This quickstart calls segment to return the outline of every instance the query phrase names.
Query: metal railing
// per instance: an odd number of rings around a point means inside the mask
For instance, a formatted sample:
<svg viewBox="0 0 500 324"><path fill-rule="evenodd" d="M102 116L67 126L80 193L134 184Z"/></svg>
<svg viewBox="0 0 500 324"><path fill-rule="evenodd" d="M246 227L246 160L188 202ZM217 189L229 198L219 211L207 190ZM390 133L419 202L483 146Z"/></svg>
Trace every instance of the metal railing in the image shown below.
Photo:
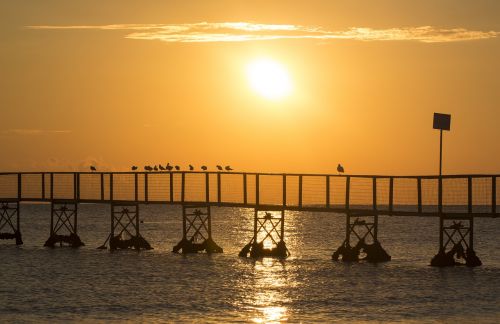
<svg viewBox="0 0 500 324"><path fill-rule="evenodd" d="M239 172L174 172L42 172L0 173L0 200L30 201L48 202L56 200L71 200L84 203L101 203L126 202L176 204L205 204L227 206L280 208L294 210L329 211L359 213L370 213L396 215L427 215L452 214L477 215L497 217L499 213L498 204L500 199L497 187L500 175L460 175L430 176L339 175L317 174L243 173Z"/></svg>

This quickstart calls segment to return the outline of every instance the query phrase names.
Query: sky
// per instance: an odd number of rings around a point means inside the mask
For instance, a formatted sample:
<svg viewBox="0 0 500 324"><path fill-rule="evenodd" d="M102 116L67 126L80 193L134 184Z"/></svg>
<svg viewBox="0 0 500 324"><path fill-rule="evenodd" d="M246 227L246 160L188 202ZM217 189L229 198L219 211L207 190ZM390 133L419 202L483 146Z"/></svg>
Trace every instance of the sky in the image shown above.
<svg viewBox="0 0 500 324"><path fill-rule="evenodd" d="M433 112L451 114L451 131L444 133L443 170L445 174L478 173L500 173L500 1L236 1L0 1L0 144L2 148L0 171L86 171L91 164L104 171L129 169L131 165L175 164L201 166L230 165L237 171L336 173L337 164L341 162L348 174L430 175L438 173L439 131L432 129ZM256 92L249 79L249 66L258 61L274 62L285 74L290 87L285 97L270 99ZM263 86L275 82L275 75L264 74Z"/></svg>

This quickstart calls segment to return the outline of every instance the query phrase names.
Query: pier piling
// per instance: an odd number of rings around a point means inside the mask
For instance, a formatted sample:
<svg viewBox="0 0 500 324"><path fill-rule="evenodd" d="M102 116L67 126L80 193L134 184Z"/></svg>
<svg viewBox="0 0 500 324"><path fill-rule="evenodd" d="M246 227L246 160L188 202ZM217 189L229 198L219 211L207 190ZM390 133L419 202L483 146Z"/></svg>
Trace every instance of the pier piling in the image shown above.
<svg viewBox="0 0 500 324"><path fill-rule="evenodd" d="M50 235L44 245L46 247L54 247L58 242L61 247L65 243L74 248L77 248L84 245L77 233L77 218L78 204L73 201L53 201L51 204L51 212ZM62 232L66 232L68 234L59 234Z"/></svg>
<svg viewBox="0 0 500 324"><path fill-rule="evenodd" d="M19 205L19 201L0 201L0 239L15 239L16 245L23 245L22 237L20 229L20 220ZM11 230L6 232L5 230Z"/></svg>

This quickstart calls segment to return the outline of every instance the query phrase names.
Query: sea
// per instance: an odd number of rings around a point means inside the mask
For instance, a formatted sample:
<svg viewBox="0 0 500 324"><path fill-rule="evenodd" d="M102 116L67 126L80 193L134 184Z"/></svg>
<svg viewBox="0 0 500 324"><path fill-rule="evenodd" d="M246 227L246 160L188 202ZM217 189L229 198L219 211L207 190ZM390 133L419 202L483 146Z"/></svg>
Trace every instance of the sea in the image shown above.
<svg viewBox="0 0 500 324"><path fill-rule="evenodd" d="M182 238L182 210L179 206L141 205L141 233L155 249L148 251L123 250L113 251L95 249L104 243L109 233L110 223L110 206L95 204L80 204L78 212L78 234L86 245L78 249L66 247L44 248L43 244L49 235L50 219L50 204L22 204L20 212L24 245L16 247L12 240L0 241L0 322L32 323L93 322L202 323L297 323L336 322L367 323L378 322L473 323L500 323L500 219L476 218L474 227L475 249L484 265L474 268L460 266L445 268L429 267L430 259L437 253L439 234L437 217L380 216L378 235L383 247L392 257L392 261L379 264L334 262L330 256L345 238L345 216L341 214L313 212L286 212L285 241L292 256L284 260L266 258L258 260L239 257L238 252L252 239L254 210L235 208L212 208L213 239L224 249L224 253L183 255L172 253L172 248Z"/></svg>

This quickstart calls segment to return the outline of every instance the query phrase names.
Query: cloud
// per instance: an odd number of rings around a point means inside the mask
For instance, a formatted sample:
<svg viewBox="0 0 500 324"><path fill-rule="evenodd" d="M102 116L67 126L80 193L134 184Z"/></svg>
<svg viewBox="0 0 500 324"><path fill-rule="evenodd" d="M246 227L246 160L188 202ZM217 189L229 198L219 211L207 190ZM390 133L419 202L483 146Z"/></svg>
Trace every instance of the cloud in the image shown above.
<svg viewBox="0 0 500 324"><path fill-rule="evenodd" d="M39 26L28 26L26 28L42 30L115 30L127 32L125 37L129 39L150 40L155 40L173 43L179 42L184 43L233 42L260 41L285 39L294 40L307 39L324 41L335 40L382 41L414 41L426 43L440 43L488 39L495 38L500 35L499 31L475 31L460 27L456 28L441 28L430 26L411 27L380 29L353 27L343 30L332 31L316 26L309 26L286 24L261 24L245 22L223 22L215 23L201 22L188 24L120 24L93 26L88 25L58 26L43 25Z"/></svg>
<svg viewBox="0 0 500 324"><path fill-rule="evenodd" d="M53 130L33 129L7 129L9 130L4 130L0 132L2 134L7 135L11 134L12 135L29 135L27 136L54 134L67 134L72 132L69 130Z"/></svg>

